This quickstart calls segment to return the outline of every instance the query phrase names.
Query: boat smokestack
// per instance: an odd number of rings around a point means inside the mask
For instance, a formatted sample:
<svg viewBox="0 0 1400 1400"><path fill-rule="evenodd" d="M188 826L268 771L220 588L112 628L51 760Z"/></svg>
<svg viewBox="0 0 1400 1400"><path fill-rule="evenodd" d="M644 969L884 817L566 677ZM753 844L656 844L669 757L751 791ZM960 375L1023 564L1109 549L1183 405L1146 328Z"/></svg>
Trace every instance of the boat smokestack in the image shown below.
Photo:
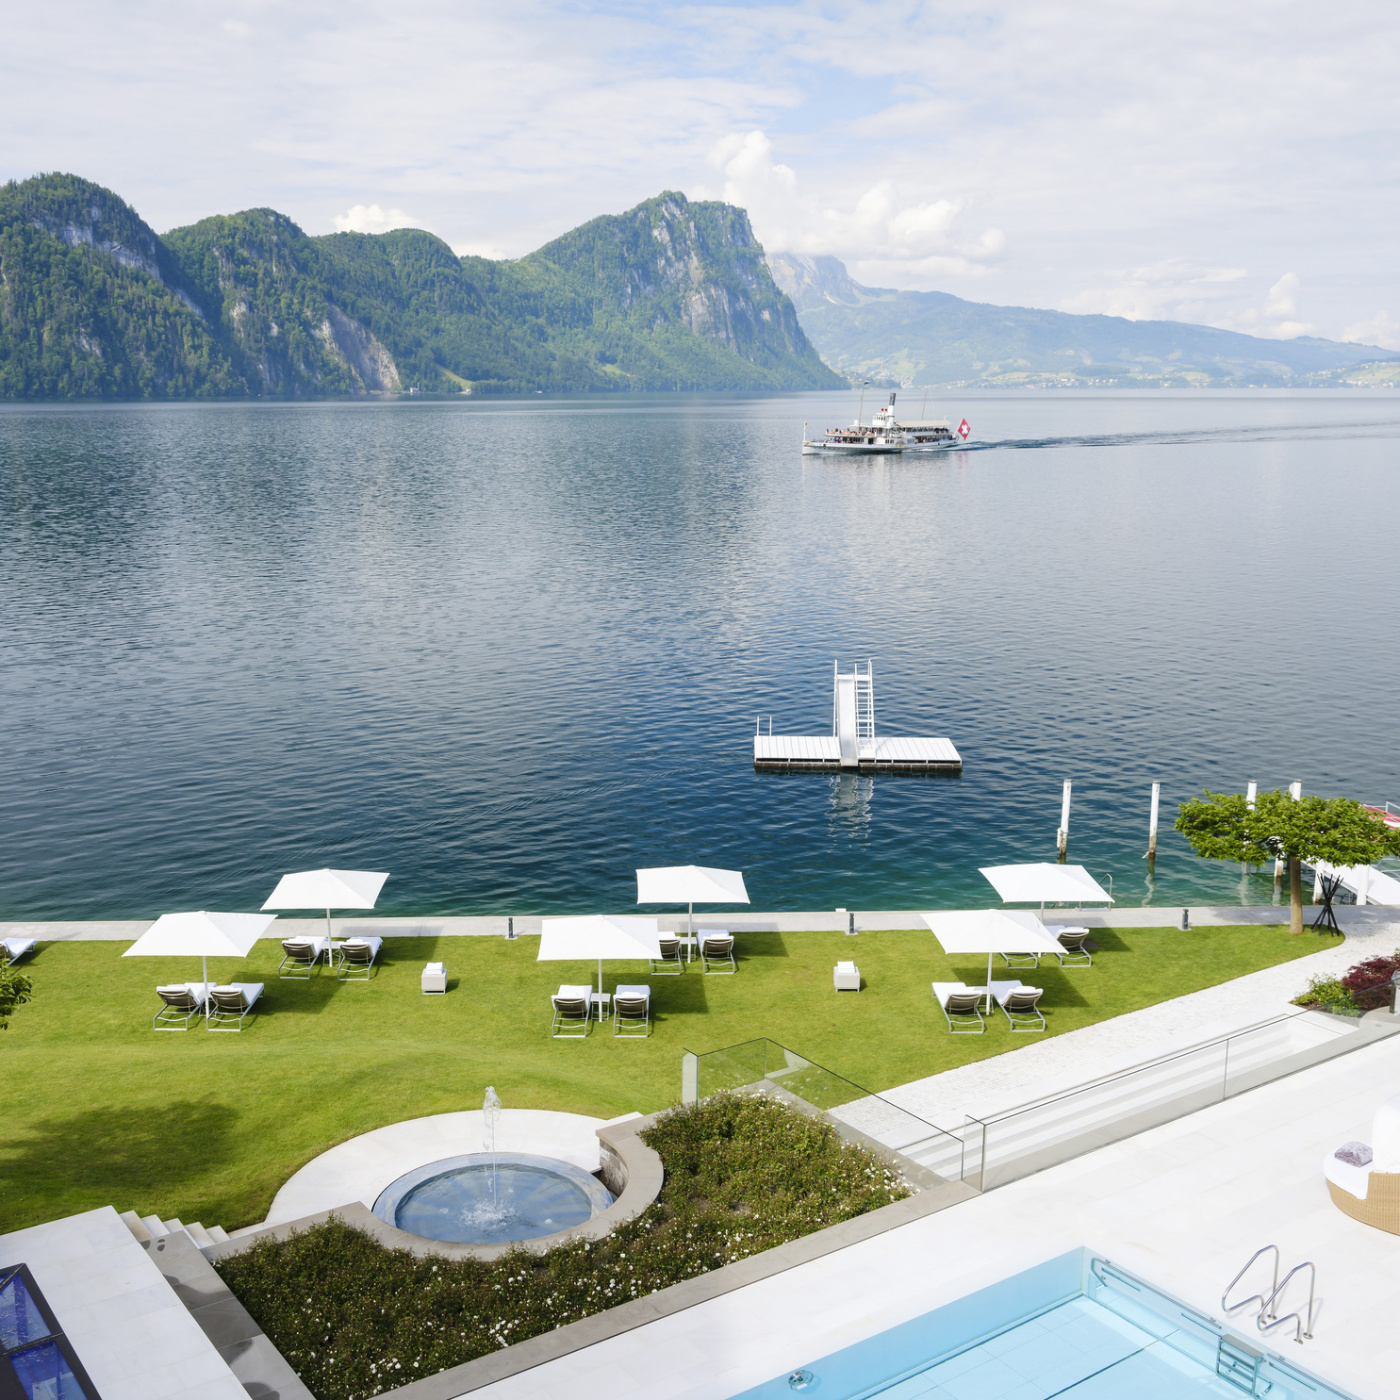
<svg viewBox="0 0 1400 1400"><path fill-rule="evenodd" d="M891 392L889 400L889 406L892 410L896 401L896 392Z"/></svg>

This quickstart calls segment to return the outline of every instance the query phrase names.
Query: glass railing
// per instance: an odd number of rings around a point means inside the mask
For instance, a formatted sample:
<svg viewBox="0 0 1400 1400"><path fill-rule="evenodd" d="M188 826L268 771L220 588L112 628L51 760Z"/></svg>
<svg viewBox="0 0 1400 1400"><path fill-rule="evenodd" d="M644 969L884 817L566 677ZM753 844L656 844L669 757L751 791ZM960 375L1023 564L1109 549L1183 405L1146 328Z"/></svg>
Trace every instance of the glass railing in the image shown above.
<svg viewBox="0 0 1400 1400"><path fill-rule="evenodd" d="M771 1039L762 1038L704 1053L684 1053L681 1100L691 1102L722 1090L772 1084L837 1118L886 1147L900 1152L944 1179L963 1181L979 1190L992 1189L1399 1033L1400 1018L1370 1016L1357 1020L1304 1009L1088 1083L1061 1094L981 1118L967 1116L961 1128L944 1128Z"/></svg>
<svg viewBox="0 0 1400 1400"><path fill-rule="evenodd" d="M683 1059L682 1102L692 1102L720 1091L772 1085L833 1116L883 1146L901 1152L945 1179L961 1180L963 1173L963 1146L961 1138L884 1097L770 1039L762 1038L704 1053L686 1052Z"/></svg>
<svg viewBox="0 0 1400 1400"><path fill-rule="evenodd" d="M1300 1011L1161 1058L1055 1096L980 1119L968 1115L962 1136L964 1144L963 1179L983 1191L1002 1185L1397 1034L1400 1020L1334 1017L1311 1011Z"/></svg>

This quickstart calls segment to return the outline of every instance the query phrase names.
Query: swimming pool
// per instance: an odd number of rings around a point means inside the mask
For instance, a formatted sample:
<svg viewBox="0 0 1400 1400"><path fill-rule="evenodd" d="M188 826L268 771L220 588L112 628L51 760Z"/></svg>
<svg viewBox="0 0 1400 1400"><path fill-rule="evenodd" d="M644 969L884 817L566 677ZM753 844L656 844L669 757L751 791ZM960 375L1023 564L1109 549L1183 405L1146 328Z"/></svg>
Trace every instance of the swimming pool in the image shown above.
<svg viewBox="0 0 1400 1400"><path fill-rule="evenodd" d="M1229 1331L1090 1251L1078 1249L749 1390L733 1400L775 1400L798 1393L826 1400L1117 1400L1129 1395L1135 1400L1237 1400L1241 1394L1280 1400L1355 1400L1348 1394L1301 1370L1247 1336Z"/></svg>

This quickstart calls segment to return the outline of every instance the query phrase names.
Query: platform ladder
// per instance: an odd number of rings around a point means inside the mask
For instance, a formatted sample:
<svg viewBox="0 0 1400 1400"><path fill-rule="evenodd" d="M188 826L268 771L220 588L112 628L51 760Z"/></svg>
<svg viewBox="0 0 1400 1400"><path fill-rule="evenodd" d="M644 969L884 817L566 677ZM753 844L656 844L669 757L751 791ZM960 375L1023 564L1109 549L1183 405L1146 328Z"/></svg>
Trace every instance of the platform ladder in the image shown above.
<svg viewBox="0 0 1400 1400"><path fill-rule="evenodd" d="M856 662L850 672L841 672L839 660L833 662L833 734L838 740L839 762L842 769L858 769L860 765L860 742L874 736L873 658L864 663Z"/></svg>

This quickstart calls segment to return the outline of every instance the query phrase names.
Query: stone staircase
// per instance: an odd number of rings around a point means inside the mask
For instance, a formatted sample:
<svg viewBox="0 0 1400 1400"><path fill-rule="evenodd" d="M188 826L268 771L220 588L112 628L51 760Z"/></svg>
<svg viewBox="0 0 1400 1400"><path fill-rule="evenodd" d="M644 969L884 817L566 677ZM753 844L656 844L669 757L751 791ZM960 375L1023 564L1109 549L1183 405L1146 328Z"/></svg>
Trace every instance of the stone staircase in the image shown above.
<svg viewBox="0 0 1400 1400"><path fill-rule="evenodd" d="M121 1212L121 1218L138 1242L146 1244L155 1239L178 1232L184 1232L198 1248L202 1250L227 1241L231 1236L220 1226L205 1227L199 1221L187 1224L175 1218L162 1222L157 1214L139 1217L135 1211Z"/></svg>

